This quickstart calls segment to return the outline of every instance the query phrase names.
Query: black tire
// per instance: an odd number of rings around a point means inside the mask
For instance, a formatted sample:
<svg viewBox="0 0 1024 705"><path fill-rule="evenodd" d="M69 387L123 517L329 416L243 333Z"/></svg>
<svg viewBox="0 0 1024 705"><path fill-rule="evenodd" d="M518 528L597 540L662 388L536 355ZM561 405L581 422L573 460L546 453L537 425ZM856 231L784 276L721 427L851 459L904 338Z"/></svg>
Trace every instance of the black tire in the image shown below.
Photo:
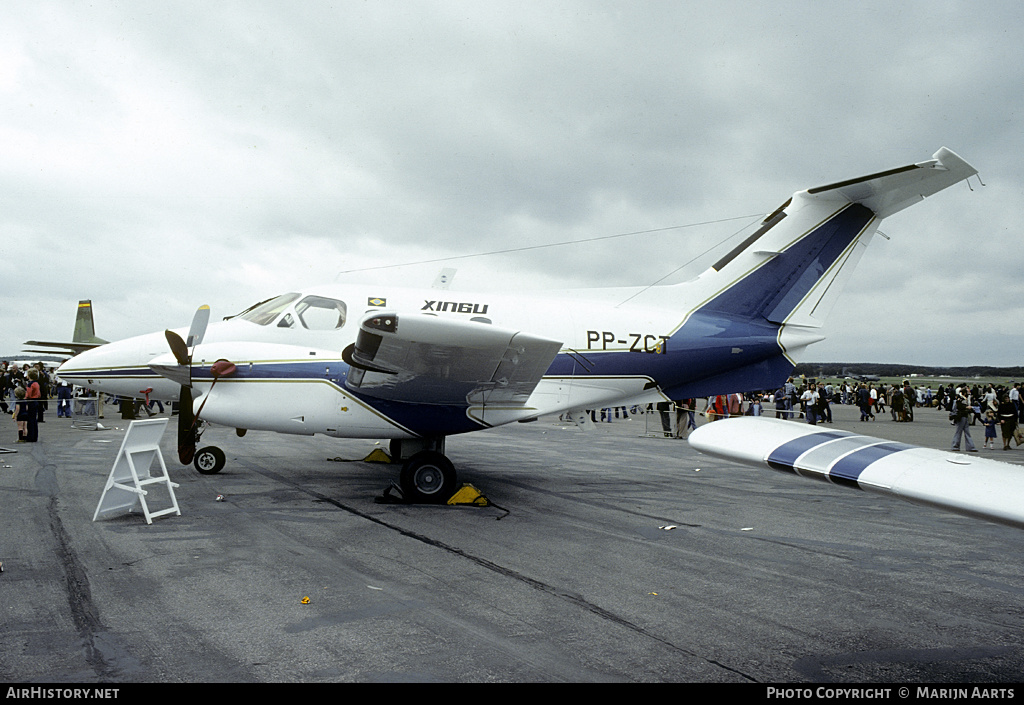
<svg viewBox="0 0 1024 705"><path fill-rule="evenodd" d="M442 454L435 451L421 451L409 458L402 467L400 478L400 484L405 500L414 503L443 504L455 493L457 479L454 465Z"/></svg>
<svg viewBox="0 0 1024 705"><path fill-rule="evenodd" d="M223 451L217 447L211 446L207 446L197 451L193 460L193 465L198 472L205 475L211 475L220 472L226 464L226 457Z"/></svg>

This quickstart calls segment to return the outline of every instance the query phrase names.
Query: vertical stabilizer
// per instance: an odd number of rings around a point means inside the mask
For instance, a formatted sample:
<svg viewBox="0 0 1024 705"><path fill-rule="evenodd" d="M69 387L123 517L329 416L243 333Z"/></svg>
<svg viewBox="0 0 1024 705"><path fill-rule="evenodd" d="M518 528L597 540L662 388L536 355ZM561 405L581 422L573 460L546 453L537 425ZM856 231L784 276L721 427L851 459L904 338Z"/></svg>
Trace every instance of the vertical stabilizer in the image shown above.
<svg viewBox="0 0 1024 705"><path fill-rule="evenodd" d="M49 354L77 355L83 351L100 346L109 342L95 336L91 300L83 300L79 302L72 339L70 342L62 342L30 340L25 342L24 346L33 346L24 348L25 352L39 352ZM44 351L34 348L46 348Z"/></svg>
<svg viewBox="0 0 1024 705"><path fill-rule="evenodd" d="M705 272L696 282L701 299L689 312L705 311L792 327L813 328L821 327L837 295L883 219L978 172L952 151L942 147L930 160L795 193L791 199L766 218L759 229ZM810 340L814 335L799 335L799 340Z"/></svg>
<svg viewBox="0 0 1024 705"><path fill-rule="evenodd" d="M72 342L79 343L102 344L108 342L95 336L95 332L91 300L81 300L78 304L77 313Z"/></svg>

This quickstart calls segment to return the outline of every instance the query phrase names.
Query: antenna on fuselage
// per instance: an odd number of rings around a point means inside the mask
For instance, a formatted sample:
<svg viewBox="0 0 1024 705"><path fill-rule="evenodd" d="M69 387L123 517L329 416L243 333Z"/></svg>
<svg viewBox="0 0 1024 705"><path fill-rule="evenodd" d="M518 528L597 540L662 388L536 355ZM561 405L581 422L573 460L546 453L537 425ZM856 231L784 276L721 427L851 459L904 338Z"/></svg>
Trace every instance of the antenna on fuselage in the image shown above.
<svg viewBox="0 0 1024 705"><path fill-rule="evenodd" d="M669 272L641 289L617 304L616 308L625 304L631 300L644 293L714 250L739 235L757 222L762 216L758 215L754 221L749 223L722 240L714 244L688 261Z"/></svg>

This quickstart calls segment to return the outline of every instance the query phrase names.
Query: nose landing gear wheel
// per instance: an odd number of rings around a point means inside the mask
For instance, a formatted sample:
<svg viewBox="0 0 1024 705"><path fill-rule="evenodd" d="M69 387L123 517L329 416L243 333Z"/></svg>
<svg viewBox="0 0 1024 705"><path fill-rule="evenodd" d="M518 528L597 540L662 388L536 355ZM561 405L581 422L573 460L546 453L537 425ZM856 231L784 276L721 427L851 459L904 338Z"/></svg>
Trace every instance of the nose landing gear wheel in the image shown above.
<svg viewBox="0 0 1024 705"><path fill-rule="evenodd" d="M446 502L455 492L457 479L454 466L444 455L435 451L421 451L408 459L401 470L400 481L402 492L406 500L410 502L440 504Z"/></svg>
<svg viewBox="0 0 1024 705"><path fill-rule="evenodd" d="M209 475L218 473L225 465L226 461L226 457L223 451L217 447L212 446L208 446L201 449L196 452L193 460L193 464L195 468L199 473Z"/></svg>

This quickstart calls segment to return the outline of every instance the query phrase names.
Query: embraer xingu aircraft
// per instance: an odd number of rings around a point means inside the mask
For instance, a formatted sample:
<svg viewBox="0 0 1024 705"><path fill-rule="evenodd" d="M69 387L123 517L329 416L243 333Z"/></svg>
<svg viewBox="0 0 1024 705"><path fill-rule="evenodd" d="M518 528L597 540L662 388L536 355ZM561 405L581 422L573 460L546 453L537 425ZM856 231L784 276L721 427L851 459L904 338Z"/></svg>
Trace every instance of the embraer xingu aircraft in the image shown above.
<svg viewBox="0 0 1024 705"><path fill-rule="evenodd" d="M882 219L978 172L945 147L926 161L799 192L765 218L759 229L692 282L666 286L585 290L538 295L346 285L323 286L278 295L226 320L207 325L209 308L201 307L185 340L184 330L144 335L85 351L59 368L60 377L96 390L138 398L144 389L157 399L181 399L179 439L181 461L214 473L224 464L224 453L211 447L195 452L197 419L234 428L358 438L392 439L392 453L403 461L400 484L407 500L446 501L456 487L456 473L444 453L445 437L554 413L777 387L791 373L796 359L808 345L823 339L820 330L830 305Z"/></svg>

